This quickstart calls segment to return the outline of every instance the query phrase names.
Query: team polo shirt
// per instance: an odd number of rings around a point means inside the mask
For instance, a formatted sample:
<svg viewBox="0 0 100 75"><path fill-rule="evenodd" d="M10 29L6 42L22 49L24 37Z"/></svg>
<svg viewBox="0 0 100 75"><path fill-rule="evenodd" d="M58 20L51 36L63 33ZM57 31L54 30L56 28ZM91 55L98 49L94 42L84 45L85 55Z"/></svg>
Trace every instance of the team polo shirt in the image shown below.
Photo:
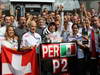
<svg viewBox="0 0 100 75"><path fill-rule="evenodd" d="M34 45L38 46L39 46L39 45L41 42L41 37L38 33L34 33L28 32L24 34L22 38L22 40L21 47L30 46L28 47L32 46L36 46Z"/></svg>
<svg viewBox="0 0 100 75"><path fill-rule="evenodd" d="M0 35L0 54L1 52L1 45L2 41L6 38L4 36Z"/></svg>
<svg viewBox="0 0 100 75"><path fill-rule="evenodd" d="M70 35L68 37L68 42L71 42L77 40L81 42L82 44L82 35L78 33L77 35L73 35L71 32ZM82 49L78 46L77 47L77 58L79 59L83 59L84 57L84 53Z"/></svg>
<svg viewBox="0 0 100 75"><path fill-rule="evenodd" d="M50 33L47 35L47 39L48 37L50 39L52 43L62 42L62 37L61 37L59 32L52 32L54 33Z"/></svg>
<svg viewBox="0 0 100 75"><path fill-rule="evenodd" d="M15 40L4 40L1 42L1 46L5 46L12 49L17 50L18 48L18 41L14 39Z"/></svg>
<svg viewBox="0 0 100 75"><path fill-rule="evenodd" d="M4 26L0 28L0 36L4 36L6 31L6 26Z"/></svg>
<svg viewBox="0 0 100 75"><path fill-rule="evenodd" d="M5 39L4 34L5 36L6 26L4 26L0 28L0 54L1 52L1 42Z"/></svg>

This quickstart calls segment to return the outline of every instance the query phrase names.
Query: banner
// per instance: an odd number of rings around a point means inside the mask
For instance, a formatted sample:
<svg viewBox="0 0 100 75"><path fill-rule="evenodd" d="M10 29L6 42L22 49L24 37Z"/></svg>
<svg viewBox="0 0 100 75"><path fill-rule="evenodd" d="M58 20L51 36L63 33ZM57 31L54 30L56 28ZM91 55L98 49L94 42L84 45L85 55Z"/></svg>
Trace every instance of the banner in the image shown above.
<svg viewBox="0 0 100 75"><path fill-rule="evenodd" d="M2 75L39 75L39 70L37 60L36 52L35 48L32 50L25 52L18 52L4 46L2 46Z"/></svg>
<svg viewBox="0 0 100 75"><path fill-rule="evenodd" d="M47 44L41 44L40 52L41 58L41 71L44 72L43 75L61 75L65 73L67 75L68 75L68 61L70 57L76 56L76 51L77 47L76 49L76 43L49 43L51 44L47 43L49 44L45 43Z"/></svg>
<svg viewBox="0 0 100 75"><path fill-rule="evenodd" d="M56 44L43 44L41 45L42 53L42 58L45 59L59 57L66 57L75 56L76 54L76 44L74 43L56 43L58 44L54 43Z"/></svg>

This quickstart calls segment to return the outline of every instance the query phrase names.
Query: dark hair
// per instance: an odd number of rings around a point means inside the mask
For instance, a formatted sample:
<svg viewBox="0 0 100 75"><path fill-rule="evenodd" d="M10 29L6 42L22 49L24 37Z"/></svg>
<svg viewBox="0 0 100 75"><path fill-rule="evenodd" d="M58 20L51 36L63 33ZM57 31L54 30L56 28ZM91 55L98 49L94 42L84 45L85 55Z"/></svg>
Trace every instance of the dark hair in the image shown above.
<svg viewBox="0 0 100 75"><path fill-rule="evenodd" d="M75 23L72 25L72 30L75 25L78 27L79 30L79 26Z"/></svg>
<svg viewBox="0 0 100 75"><path fill-rule="evenodd" d="M92 16L91 18L97 17L98 19L98 16L96 15Z"/></svg>
<svg viewBox="0 0 100 75"><path fill-rule="evenodd" d="M55 22L51 22L50 21L49 26L54 25L56 25Z"/></svg>
<svg viewBox="0 0 100 75"><path fill-rule="evenodd" d="M56 22L50 22L48 28L51 26L55 26L56 29L54 30L57 31L57 27L55 23Z"/></svg>

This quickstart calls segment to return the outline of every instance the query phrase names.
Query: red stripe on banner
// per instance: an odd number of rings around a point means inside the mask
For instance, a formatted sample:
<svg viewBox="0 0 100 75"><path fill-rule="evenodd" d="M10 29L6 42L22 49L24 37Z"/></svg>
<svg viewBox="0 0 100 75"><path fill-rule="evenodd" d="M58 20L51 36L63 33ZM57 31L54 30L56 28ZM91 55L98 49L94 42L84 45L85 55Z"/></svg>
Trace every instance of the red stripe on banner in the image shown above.
<svg viewBox="0 0 100 75"><path fill-rule="evenodd" d="M2 63L7 63L11 64L12 58L12 53L8 51L10 49L8 48L3 46L1 49L2 49Z"/></svg>
<svg viewBox="0 0 100 75"><path fill-rule="evenodd" d="M37 52L36 51L34 47L33 50L30 51L25 54L22 55L22 66L26 66L29 62L30 61L31 63L33 55ZM33 60L34 60L34 59L33 58Z"/></svg>
<svg viewBox="0 0 100 75"><path fill-rule="evenodd" d="M32 75L32 73L26 73L28 74L24 74L27 75Z"/></svg>
<svg viewBox="0 0 100 75"><path fill-rule="evenodd" d="M40 75L39 71L39 67L38 63L37 56L35 48L33 50L33 58L31 59L32 65L32 75Z"/></svg>
<svg viewBox="0 0 100 75"><path fill-rule="evenodd" d="M4 75L15 75L13 74L1 74Z"/></svg>
<svg viewBox="0 0 100 75"><path fill-rule="evenodd" d="M72 44L71 47L71 54L75 54L76 52L76 48L75 44Z"/></svg>
<svg viewBox="0 0 100 75"><path fill-rule="evenodd" d="M91 57L96 57L96 48L95 41L95 37L94 30L92 30L91 39L91 47L92 49L91 52L92 50Z"/></svg>

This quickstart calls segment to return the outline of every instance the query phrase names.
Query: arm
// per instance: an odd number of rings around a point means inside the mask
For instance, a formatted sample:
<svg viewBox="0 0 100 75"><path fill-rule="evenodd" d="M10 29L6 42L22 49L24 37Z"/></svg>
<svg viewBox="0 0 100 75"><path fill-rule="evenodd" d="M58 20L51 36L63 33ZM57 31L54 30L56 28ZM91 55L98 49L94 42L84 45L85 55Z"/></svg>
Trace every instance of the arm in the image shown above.
<svg viewBox="0 0 100 75"><path fill-rule="evenodd" d="M20 48L21 51L30 50L32 50L34 46L24 46Z"/></svg>

